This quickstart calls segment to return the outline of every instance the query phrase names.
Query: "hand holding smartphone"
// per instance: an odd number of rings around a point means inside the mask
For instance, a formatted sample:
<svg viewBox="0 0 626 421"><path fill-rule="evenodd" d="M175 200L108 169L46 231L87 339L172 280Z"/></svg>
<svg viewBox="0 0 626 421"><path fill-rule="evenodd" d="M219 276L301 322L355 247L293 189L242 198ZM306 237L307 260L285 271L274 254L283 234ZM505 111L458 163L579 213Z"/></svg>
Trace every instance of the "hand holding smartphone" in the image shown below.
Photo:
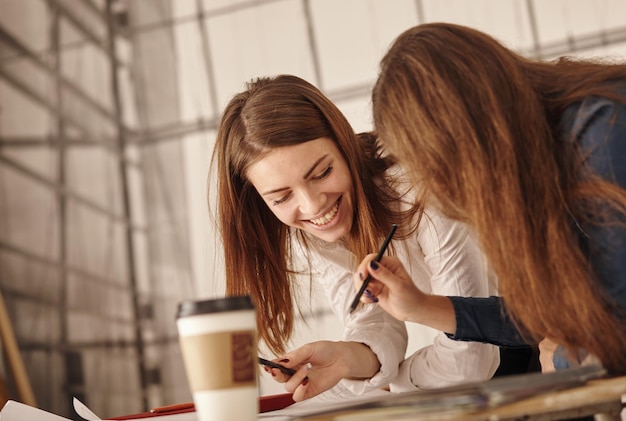
<svg viewBox="0 0 626 421"><path fill-rule="evenodd" d="M285 367L278 363L259 357L258 359L260 364L272 368L277 368L283 373L291 377L294 373L295 375L296 370Z"/></svg>

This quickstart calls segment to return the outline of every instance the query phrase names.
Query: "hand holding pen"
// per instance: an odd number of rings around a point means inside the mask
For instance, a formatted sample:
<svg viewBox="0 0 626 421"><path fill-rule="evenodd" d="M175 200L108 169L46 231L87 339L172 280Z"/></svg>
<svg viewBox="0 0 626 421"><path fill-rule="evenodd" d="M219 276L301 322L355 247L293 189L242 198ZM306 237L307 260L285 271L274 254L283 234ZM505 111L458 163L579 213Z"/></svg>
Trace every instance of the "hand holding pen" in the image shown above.
<svg viewBox="0 0 626 421"><path fill-rule="evenodd" d="M363 282L352 303L350 307L350 314L356 309L361 297L366 291L369 283L371 279L371 275L368 273L367 277ZM397 224L393 224L391 229L383 243L379 251L374 260L379 263L388 246L397 228ZM374 299L373 298L370 293L370 299Z"/></svg>
<svg viewBox="0 0 626 421"><path fill-rule="evenodd" d="M438 296L424 293L417 287L399 259L393 256L386 256L378 261L371 254L365 257L359 266L353 280L356 289L362 285L362 279L358 274L367 274L370 279L369 288L372 293L371 295L364 294L369 300L374 301L388 313L398 320L419 323L453 334L455 330L455 321L454 310L449 299L444 296Z"/></svg>

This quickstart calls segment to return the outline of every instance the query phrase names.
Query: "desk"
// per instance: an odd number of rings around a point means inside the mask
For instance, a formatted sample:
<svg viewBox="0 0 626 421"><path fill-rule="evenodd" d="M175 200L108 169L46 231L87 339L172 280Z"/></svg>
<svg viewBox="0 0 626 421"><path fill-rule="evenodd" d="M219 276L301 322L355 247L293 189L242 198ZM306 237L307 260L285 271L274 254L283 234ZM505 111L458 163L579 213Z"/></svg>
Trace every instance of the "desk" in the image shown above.
<svg viewBox="0 0 626 421"><path fill-rule="evenodd" d="M535 392L533 396L494 406L484 406L497 401L487 401L480 406L467 404L468 400L448 400L433 407L428 407L429 399L420 401L416 395L405 395L408 399L400 401L394 399L403 396L392 394L386 395L376 394L369 397L361 396L362 401L345 402L334 409L330 407L323 408L324 404L315 403L315 398L290 406L291 402L289 394L264 397L281 404L265 408L270 411L259 414L259 421L379 421L383 420L440 421L508 421L517 420L550 421L595 416L596 421L610 421L619 420L623 408L622 397L626 395L626 376L603 379L589 380L585 383L569 384L568 388L546 392ZM166 419L173 421L198 420L193 413L182 413ZM146 417L151 420L158 421L160 417L153 414L146 413L114 419L134 419ZM528 376L512 378L511 384L517 384ZM504 390L501 382L494 390ZM288 404L287 408L271 411L272 408L284 408ZM486 383L494 384L495 380ZM368 406L362 406L363 401Z"/></svg>
<svg viewBox="0 0 626 421"><path fill-rule="evenodd" d="M561 420L596 415L596 421L620 420L620 413L623 407L622 396L626 395L626 376L614 378L589 381L586 385L563 390L545 393L493 408L477 410L466 410L452 408L446 411L420 413L409 408L382 408L358 410L345 410L330 414L297 418L308 421L367 421L391 419L396 420L429 421L453 420L458 421L477 421L481 420L498 421L525 420L542 421Z"/></svg>

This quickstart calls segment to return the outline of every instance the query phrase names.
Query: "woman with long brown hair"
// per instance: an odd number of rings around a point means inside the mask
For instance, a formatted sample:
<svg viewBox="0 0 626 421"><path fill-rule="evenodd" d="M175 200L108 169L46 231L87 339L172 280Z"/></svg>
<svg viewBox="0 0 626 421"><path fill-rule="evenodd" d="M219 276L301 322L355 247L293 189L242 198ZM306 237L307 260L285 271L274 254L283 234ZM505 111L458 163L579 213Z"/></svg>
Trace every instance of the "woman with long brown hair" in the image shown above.
<svg viewBox="0 0 626 421"><path fill-rule="evenodd" d="M365 134L357 136L340 110L313 85L295 76L282 75L254 80L226 106L220 123L213 157L218 179L218 213L225 254L226 291L228 295L250 295L257 308L259 337L286 367L299 370L289 379L276 369L270 370L298 400L314 396L340 383L356 394L390 385L393 391L427 388L490 378L498 366L498 349L492 345L455 342L442 334L405 360L407 334L405 326L378 307L360 306L352 313L349 308L353 298L352 275L361 257L377 249L394 222L399 226L389 249L407 266L419 287L434 293L484 297L496 292L485 260L471 233L464 224L449 220L432 209L424 208L391 159L382 154L375 136ZM320 284L325 291L331 307L345 327L343 341L316 341L286 353L302 298L297 296L297 282L303 278Z"/></svg>
<svg viewBox="0 0 626 421"><path fill-rule="evenodd" d="M404 167L413 181L423 187L426 197L447 215L472 225L499 280L500 297L477 300L426 295L416 290L399 262L391 258L368 266L371 256L362 261L360 273L370 271L376 280L370 285L380 304L400 319L420 322L447 332L452 338L500 343L509 341L507 327L514 323L526 339L550 341L560 347L553 361L559 366L578 363L578 355L595 356L608 370L626 373L626 64L567 59L548 62L523 58L483 32L452 24L435 23L416 26L399 35L383 59L373 93L374 121L382 142Z"/></svg>

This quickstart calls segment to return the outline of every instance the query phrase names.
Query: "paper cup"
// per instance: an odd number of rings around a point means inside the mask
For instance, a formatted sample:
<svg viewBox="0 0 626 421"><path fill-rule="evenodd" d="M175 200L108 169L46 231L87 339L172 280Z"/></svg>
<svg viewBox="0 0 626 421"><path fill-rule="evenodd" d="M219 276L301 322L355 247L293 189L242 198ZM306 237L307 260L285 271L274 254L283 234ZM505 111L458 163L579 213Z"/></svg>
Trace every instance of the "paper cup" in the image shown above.
<svg viewBox="0 0 626 421"><path fill-rule="evenodd" d="M199 421L222 421L227 420L254 421L258 418L257 357L257 346L255 309L249 297L241 296L196 301L190 300L179 303L176 320L184 364Z"/></svg>

